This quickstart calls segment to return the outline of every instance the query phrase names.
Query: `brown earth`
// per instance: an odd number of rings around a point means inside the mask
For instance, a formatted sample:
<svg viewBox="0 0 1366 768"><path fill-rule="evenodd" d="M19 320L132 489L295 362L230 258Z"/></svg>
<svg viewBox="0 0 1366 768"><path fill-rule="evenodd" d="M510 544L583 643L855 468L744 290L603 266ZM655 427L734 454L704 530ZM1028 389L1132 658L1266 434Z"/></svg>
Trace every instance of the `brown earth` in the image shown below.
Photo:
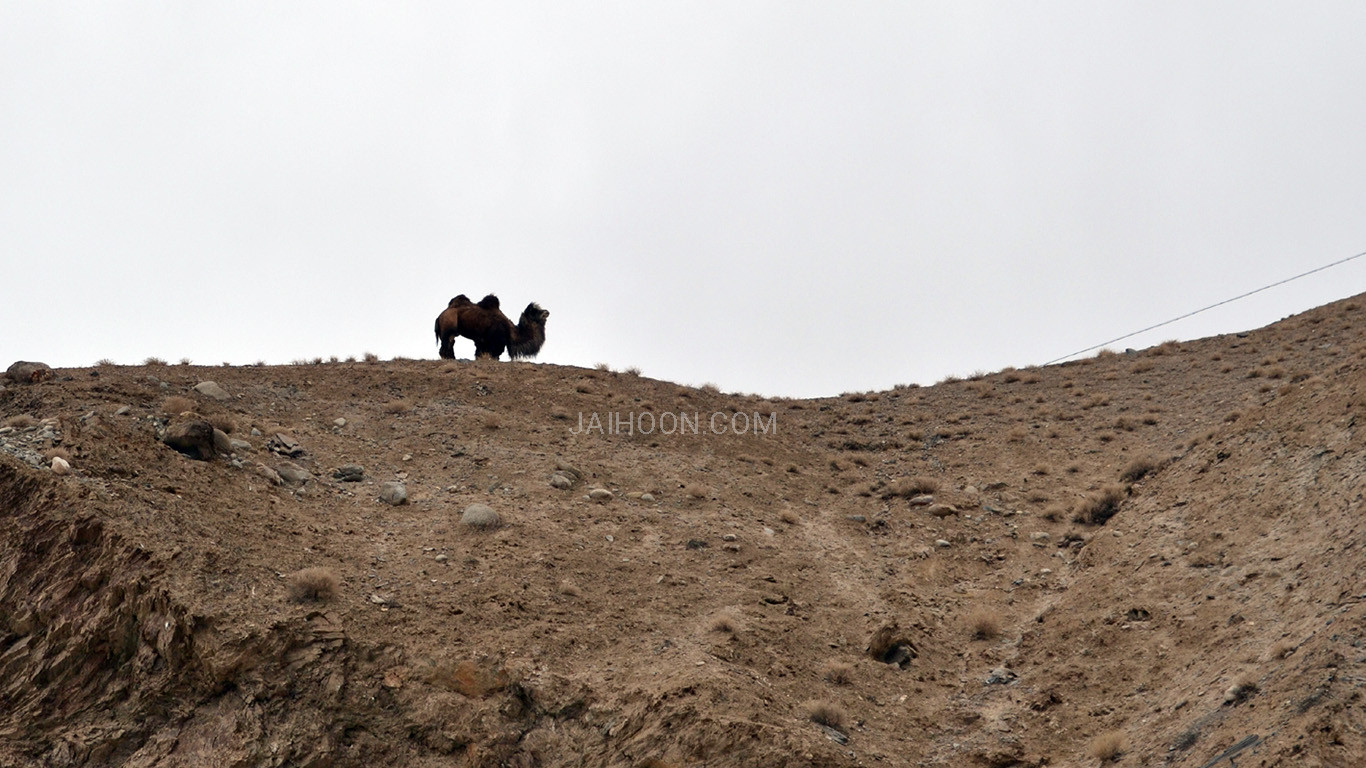
<svg viewBox="0 0 1366 768"><path fill-rule="evenodd" d="M0 764L60 766L1079 766L1203 766L1253 734L1260 743L1235 755L1238 766L1366 766L1365 522L1366 428L1358 429L1366 339L1360 298L1322 307L1261 330L922 387L815 400L768 399L700 390L623 373L524 363L406 361L265 367L119 366L58 370L51 380L6 383L0 397L0 674ZM238 441L237 458L190 459L159 442L173 412L188 407ZM580 415L654 414L654 434L576 434ZM502 526L463 526L460 513L475 501L494 508ZM750 416L746 435L711 433L714 413ZM698 434L662 434L668 415L699 414ZM313 474L304 484L275 484L286 460ZM382 484L403 481L408 504L380 502ZM364 481L334 480L335 468L363 465ZM221 401L193 390L210 379L228 393ZM553 473L573 479L583 478L567 491L550 486ZM54 454L70 461L66 476L47 468Z"/></svg>

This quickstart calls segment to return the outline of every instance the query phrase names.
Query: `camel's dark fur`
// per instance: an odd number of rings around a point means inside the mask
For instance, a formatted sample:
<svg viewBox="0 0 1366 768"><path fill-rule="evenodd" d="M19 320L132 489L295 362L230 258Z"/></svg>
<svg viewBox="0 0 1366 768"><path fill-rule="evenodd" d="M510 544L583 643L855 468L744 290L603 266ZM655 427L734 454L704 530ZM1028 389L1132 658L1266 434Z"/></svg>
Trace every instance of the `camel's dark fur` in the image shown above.
<svg viewBox="0 0 1366 768"><path fill-rule="evenodd" d="M462 293L449 301L448 307L437 317L434 330L440 345L439 355L444 359L454 359L454 338L464 337L475 341L475 357L490 357L496 359L506 350L512 359L536 356L545 340L545 323L550 313L535 303L528 304L516 325L501 311L499 299L491 293L475 303Z"/></svg>

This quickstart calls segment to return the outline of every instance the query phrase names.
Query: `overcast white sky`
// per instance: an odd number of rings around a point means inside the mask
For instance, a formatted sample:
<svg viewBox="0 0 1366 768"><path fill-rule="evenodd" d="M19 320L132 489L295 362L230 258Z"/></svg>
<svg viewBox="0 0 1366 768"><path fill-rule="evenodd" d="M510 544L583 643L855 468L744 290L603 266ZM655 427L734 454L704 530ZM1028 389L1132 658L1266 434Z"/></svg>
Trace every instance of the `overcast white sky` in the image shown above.
<svg viewBox="0 0 1366 768"><path fill-rule="evenodd" d="M66 366L161 359L242 364L364 354L436 358L432 321L452 295L497 293L511 316L534 299L552 312L541 362L640 367L647 376L761 394L826 395L1039 363L1366 250L1366 2L1145 2L429 2L22 2L0 1L0 368L20 358ZM1366 289L1366 257L1118 345L1138 347L1259 326Z"/></svg>

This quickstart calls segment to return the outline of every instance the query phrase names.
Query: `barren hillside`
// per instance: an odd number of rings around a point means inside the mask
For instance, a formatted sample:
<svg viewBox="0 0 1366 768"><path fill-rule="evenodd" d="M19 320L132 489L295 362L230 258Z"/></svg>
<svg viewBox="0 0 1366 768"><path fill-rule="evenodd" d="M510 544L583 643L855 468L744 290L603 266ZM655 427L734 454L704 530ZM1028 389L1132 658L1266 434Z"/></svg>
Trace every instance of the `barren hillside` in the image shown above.
<svg viewBox="0 0 1366 768"><path fill-rule="evenodd" d="M1358 692L1366 675L1366 544L1362 382L1366 337L1359 299L1329 305L1256 331L939 384L815 400L767 399L695 389L626 373L523 363L404 361L256 367L100 366L4 384L0 405L0 764L22 766L898 766L1205 766L1233 747L1238 767L1366 765L1366 722ZM167 446L167 432L204 447L206 461ZM403 504L380 498L400 483Z"/></svg>

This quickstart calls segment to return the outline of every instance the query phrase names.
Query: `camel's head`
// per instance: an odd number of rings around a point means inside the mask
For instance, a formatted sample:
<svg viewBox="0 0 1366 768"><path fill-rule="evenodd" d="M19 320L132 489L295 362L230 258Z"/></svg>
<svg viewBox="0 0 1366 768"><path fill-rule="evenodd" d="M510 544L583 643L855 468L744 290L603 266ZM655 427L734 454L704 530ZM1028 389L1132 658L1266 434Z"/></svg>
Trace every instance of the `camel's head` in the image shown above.
<svg viewBox="0 0 1366 768"><path fill-rule="evenodd" d="M544 326L546 320L549 316L550 312L541 308L538 304L533 302L529 304L523 312L522 316L532 322Z"/></svg>

